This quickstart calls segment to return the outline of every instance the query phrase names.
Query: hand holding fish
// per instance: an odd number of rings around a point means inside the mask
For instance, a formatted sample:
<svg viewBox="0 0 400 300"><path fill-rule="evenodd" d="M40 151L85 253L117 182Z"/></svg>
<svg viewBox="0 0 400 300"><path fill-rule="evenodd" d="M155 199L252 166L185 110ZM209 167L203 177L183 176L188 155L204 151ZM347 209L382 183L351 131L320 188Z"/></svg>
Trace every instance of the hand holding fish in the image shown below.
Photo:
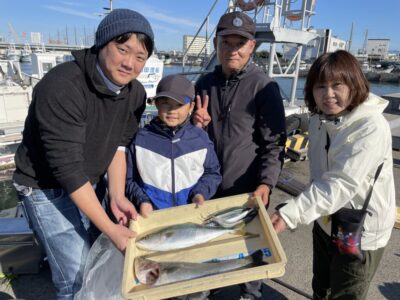
<svg viewBox="0 0 400 300"><path fill-rule="evenodd" d="M205 95L204 100L204 102L202 103L200 95L196 95L196 110L193 115L193 122L197 127L202 128L206 127L211 121L211 118L207 110L208 106L209 99L208 95Z"/></svg>
<svg viewBox="0 0 400 300"><path fill-rule="evenodd" d="M151 203L149 202L144 202L140 204L140 215L145 218L147 218L152 211L153 211L153 207Z"/></svg>
<svg viewBox="0 0 400 300"><path fill-rule="evenodd" d="M283 218L281 216L279 212L277 211L271 215L271 221L274 228L276 232L276 233L280 233L284 231L286 229L287 225Z"/></svg>
<svg viewBox="0 0 400 300"><path fill-rule="evenodd" d="M196 194L192 199L192 202L196 204L198 206L204 204L205 200L204 196L200 194Z"/></svg>
<svg viewBox="0 0 400 300"><path fill-rule="evenodd" d="M266 184L260 184L257 188L253 193L253 197L260 196L262 201L265 206L267 205L269 201L270 189Z"/></svg>
<svg viewBox="0 0 400 300"><path fill-rule="evenodd" d="M113 226L111 227L105 232L119 251L124 252L127 246L128 239L131 238L135 237L137 235L136 232L132 231L126 227L120 224L113 224Z"/></svg>

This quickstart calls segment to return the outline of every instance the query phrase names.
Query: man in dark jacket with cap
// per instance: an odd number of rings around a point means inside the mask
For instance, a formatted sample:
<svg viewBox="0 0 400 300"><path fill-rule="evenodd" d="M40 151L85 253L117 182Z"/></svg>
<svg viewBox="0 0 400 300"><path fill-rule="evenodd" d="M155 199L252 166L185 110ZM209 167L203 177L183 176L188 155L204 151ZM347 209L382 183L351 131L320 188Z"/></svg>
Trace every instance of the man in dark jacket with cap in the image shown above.
<svg viewBox="0 0 400 300"><path fill-rule="evenodd" d="M283 162L286 137L285 120L283 104L277 83L270 78L252 62L251 57L256 45L255 36L255 24L251 18L244 13L235 11L225 14L221 17L217 26L214 44L220 64L215 68L214 72L207 74L200 78L196 84L197 102L197 110L193 118L196 125L207 128L210 138L214 143L221 167L222 182L215 197L221 197L250 192L255 196L260 196L266 206L268 204L271 191L277 183ZM251 294L243 295L242 299L249 299L262 295L256 291L260 284L255 281L256 287Z"/></svg>
<svg viewBox="0 0 400 300"><path fill-rule="evenodd" d="M96 34L96 42L93 48L73 52L75 60L55 67L36 85L23 132L23 140L15 155L16 169L14 176L15 186L27 212L29 222L47 254L58 299L73 299L74 294L80 289L86 258L92 242L90 231L90 221L101 231L106 234L121 251L125 249L128 238L136 235L126 227L129 219L135 219L137 214L133 205L124 197L126 166L125 149L129 144L138 128L141 115L145 107L146 94L144 88L136 79L154 48L154 37L150 24L140 13L126 9L116 9L106 16L99 25ZM118 223L115 223L108 217L96 194L106 172L108 181L108 192L111 209Z"/></svg>

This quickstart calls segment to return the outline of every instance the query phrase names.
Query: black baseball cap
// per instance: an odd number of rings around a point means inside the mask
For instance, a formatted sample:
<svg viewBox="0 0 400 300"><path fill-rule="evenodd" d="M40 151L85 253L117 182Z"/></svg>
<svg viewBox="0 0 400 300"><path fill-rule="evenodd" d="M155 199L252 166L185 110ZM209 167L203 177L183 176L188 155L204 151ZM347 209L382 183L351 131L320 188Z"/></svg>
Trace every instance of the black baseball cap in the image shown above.
<svg viewBox="0 0 400 300"><path fill-rule="evenodd" d="M237 35L242 36L251 40L253 40L255 35L256 28L255 24L251 18L246 14L242 12L237 11L228 13L222 15L218 23L216 31L216 36Z"/></svg>
<svg viewBox="0 0 400 300"><path fill-rule="evenodd" d="M185 76L177 74L173 74L165 77L160 81L158 85L156 91L156 95L152 98L155 100L161 97L167 97L173 99L179 103L184 105L190 103L194 100L195 94L195 90L192 82L188 80Z"/></svg>

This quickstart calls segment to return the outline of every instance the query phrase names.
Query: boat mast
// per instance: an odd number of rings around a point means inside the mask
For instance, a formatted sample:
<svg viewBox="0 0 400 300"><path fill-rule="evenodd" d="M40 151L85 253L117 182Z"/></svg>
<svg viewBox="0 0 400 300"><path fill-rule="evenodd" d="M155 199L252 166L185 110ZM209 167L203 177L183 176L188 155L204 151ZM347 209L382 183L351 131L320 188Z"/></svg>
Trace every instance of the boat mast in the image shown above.
<svg viewBox="0 0 400 300"><path fill-rule="evenodd" d="M348 43L347 50L349 52L351 52L352 36L353 36L354 22L352 22L350 34Z"/></svg>

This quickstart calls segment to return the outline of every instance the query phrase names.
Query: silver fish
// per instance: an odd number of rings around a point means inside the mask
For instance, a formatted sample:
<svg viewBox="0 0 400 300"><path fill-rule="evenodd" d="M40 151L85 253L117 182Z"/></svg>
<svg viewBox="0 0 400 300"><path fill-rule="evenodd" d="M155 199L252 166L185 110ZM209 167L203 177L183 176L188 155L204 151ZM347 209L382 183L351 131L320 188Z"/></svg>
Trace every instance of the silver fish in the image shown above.
<svg viewBox="0 0 400 300"><path fill-rule="evenodd" d="M247 223L251 221L257 214L257 209L248 207L236 207L230 208L213 214L206 218L204 224L212 226L218 226L226 228L232 228L242 223Z"/></svg>
<svg viewBox="0 0 400 300"><path fill-rule="evenodd" d="M244 235L244 224L235 228L223 228L192 223L185 223L181 224L170 226L149 234L146 234L142 237L139 236L136 241L136 245L140 248L145 250L160 251L167 251L185 248L204 243L223 235L229 233L239 234Z"/></svg>
<svg viewBox="0 0 400 300"><path fill-rule="evenodd" d="M217 274L239 269L253 265L259 265L262 261L262 252L260 257L249 256L242 259L234 259L215 262L192 263L180 262L158 262L140 257L136 258L134 263L135 275L138 281L143 284L157 286L201 277L209 275Z"/></svg>

